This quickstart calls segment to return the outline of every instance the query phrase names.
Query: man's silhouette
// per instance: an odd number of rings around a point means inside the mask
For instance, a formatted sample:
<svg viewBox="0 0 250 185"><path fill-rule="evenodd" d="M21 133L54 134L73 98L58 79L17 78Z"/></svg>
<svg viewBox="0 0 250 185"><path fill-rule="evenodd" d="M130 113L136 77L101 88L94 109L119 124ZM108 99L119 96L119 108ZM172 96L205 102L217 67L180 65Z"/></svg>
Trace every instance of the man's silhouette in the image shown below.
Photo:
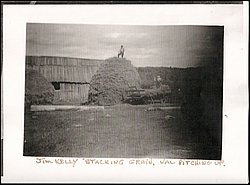
<svg viewBox="0 0 250 185"><path fill-rule="evenodd" d="M122 59L123 58L125 50L124 49L123 45L121 45L121 47L118 53L118 59L121 54Z"/></svg>

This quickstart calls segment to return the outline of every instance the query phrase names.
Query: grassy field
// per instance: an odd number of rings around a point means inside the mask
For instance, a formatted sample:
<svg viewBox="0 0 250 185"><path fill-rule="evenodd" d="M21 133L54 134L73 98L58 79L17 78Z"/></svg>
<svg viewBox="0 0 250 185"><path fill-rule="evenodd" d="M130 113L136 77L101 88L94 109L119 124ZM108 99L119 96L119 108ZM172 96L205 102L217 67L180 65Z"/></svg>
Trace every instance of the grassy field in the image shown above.
<svg viewBox="0 0 250 185"><path fill-rule="evenodd" d="M74 110L34 112L25 113L24 144L24 156L42 156L65 157L126 158L148 157L161 158L175 158L198 159L220 159L220 149L211 139L206 130L192 123L186 123L183 119L180 109L166 109L162 110L156 109L151 110L146 106L119 105L107 107L103 110L86 110L78 111Z"/></svg>

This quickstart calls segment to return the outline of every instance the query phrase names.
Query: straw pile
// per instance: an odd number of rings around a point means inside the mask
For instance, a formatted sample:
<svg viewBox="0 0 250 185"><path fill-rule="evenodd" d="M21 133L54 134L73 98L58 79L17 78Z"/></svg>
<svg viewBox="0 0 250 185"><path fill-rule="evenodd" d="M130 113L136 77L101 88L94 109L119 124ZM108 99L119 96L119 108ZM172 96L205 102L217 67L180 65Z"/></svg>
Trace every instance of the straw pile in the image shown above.
<svg viewBox="0 0 250 185"><path fill-rule="evenodd" d="M31 105L46 104L50 104L53 102L54 94L54 88L52 84L46 80L46 78L36 71L34 70L26 70L25 75L25 108L27 108L29 109Z"/></svg>
<svg viewBox="0 0 250 185"><path fill-rule="evenodd" d="M141 83L140 77L135 67L131 63L131 61L121 58L114 57L105 60L101 65L97 72L92 78L90 83L89 96L88 100L89 104L100 105L112 105L122 103L126 95L125 91L129 89L128 88L133 86L139 88Z"/></svg>

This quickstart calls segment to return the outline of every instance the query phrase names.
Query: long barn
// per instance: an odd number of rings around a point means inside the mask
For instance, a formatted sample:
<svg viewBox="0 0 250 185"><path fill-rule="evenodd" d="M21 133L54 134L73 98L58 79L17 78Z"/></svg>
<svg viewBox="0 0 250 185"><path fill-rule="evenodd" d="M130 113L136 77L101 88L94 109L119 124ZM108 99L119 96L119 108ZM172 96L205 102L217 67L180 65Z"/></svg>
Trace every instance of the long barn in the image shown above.
<svg viewBox="0 0 250 185"><path fill-rule="evenodd" d="M72 58L65 57L37 56L26 56L26 69L32 69L37 71L41 74L54 86L55 90L54 103L57 104L80 104L85 102L88 100L88 96L89 84L92 77L98 69L100 65L103 61L101 60L88 59Z"/></svg>

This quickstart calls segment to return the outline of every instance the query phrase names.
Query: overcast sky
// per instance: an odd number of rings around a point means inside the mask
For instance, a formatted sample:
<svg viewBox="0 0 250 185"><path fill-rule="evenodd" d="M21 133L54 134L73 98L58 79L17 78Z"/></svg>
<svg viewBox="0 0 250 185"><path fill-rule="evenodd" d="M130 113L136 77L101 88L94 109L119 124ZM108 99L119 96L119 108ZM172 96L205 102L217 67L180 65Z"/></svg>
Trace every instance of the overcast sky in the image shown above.
<svg viewBox="0 0 250 185"><path fill-rule="evenodd" d="M105 59L116 56L121 45L124 45L125 51L125 58L129 59L137 67L151 66L180 67L192 67L202 65L213 57L216 56L219 50L218 40L222 39L221 35L222 35L219 27L196 26L147 26L91 25L57 24L52 24L28 23L26 37L27 41L26 46L26 55L45 56L56 56L97 59Z"/></svg>

